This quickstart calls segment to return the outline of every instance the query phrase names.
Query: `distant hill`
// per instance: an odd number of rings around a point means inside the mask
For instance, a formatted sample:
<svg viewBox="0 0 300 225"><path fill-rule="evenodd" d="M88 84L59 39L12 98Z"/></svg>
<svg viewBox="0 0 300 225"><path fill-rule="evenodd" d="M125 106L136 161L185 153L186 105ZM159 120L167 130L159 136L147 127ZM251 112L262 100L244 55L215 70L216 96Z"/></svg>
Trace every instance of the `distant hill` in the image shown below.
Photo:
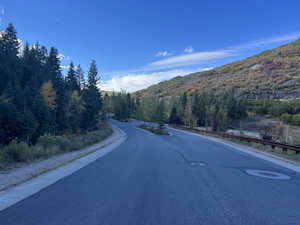
<svg viewBox="0 0 300 225"><path fill-rule="evenodd" d="M175 96L185 92L192 93L206 91L212 91L217 93L221 93L227 89L234 88L238 90L239 94L245 98L251 99L256 98L300 98L300 39L277 48L265 51L257 55L216 68L212 70L194 73L182 77L180 76L167 81L161 82L135 93L144 97L158 96L161 97Z"/></svg>

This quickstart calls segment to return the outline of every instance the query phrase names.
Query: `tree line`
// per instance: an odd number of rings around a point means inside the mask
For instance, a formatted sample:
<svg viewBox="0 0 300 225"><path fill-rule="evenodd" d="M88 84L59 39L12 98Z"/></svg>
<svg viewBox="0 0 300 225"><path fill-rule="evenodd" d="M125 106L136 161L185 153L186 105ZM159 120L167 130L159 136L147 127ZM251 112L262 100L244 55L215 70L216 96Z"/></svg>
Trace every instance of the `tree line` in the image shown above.
<svg viewBox="0 0 300 225"><path fill-rule="evenodd" d="M0 137L0 144L7 144L14 140L24 141L28 143L34 143L41 136L47 134L51 134L55 135L69 133L80 133L97 129L99 122L99 114L102 109L102 98L98 87L99 77L95 60L91 62L86 81L85 75L80 65L76 66L71 62L68 68L67 75L63 75L58 51L55 47L47 48L39 44L30 45L27 43L21 46L16 30L12 24L9 24L7 28L0 34Z"/></svg>
<svg viewBox="0 0 300 225"><path fill-rule="evenodd" d="M113 112L116 119L121 120L125 120L129 118L135 118L139 120L173 124L184 125L192 127L197 126L209 126L216 131L223 131L227 129L233 121L247 117L246 106L244 102L235 96L234 91L229 91L220 96L218 96L211 93L196 93L189 96L185 91L182 95L169 99L150 97L146 97L142 98L135 95L131 96L130 94L125 92L116 94L114 93L110 96L106 95L104 98L104 105L108 112Z"/></svg>

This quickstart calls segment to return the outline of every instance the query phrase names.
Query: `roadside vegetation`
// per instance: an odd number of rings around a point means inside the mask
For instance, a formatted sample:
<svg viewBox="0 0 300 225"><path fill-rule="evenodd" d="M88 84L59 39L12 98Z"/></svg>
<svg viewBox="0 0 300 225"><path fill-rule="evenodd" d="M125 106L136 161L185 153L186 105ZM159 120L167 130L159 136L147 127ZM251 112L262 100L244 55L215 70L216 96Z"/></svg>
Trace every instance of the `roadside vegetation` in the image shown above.
<svg viewBox="0 0 300 225"><path fill-rule="evenodd" d="M37 43L33 45L26 43L21 43L17 36L17 32L11 23L0 35L0 139L0 167L7 163L20 162L26 162L64 152L74 151L102 140L113 132L105 125L103 101L99 87L99 77L96 62L92 61L86 77L80 66L72 62L67 66L62 66L61 61L64 57L54 46L49 49ZM68 68L64 75L64 67Z"/></svg>
<svg viewBox="0 0 300 225"><path fill-rule="evenodd" d="M73 151L80 150L91 145L99 142L105 139L112 134L112 130L109 126L105 126L100 129L95 131L87 132L86 134L74 135L52 136L48 135L40 136L37 141L35 145L29 145L28 143L21 141L13 141L8 145L0 147L0 169L2 169L13 163L27 162L31 162L38 159L44 159L57 154L65 153Z"/></svg>
<svg viewBox="0 0 300 225"><path fill-rule="evenodd" d="M252 132L255 137L270 138L275 141L295 145L300 144L300 108L300 100L295 99L291 100L266 99L250 100L241 98L236 90L232 89L220 95L213 93L195 93L190 95L185 92L180 95L169 98L140 97L137 92L132 95L128 93L113 93L104 97L104 106L105 110L113 113L115 119L125 121L130 118L134 118L138 120L153 122L160 124L166 123L190 127L197 127L218 132L234 132L240 135L246 135Z"/></svg>
<svg viewBox="0 0 300 225"><path fill-rule="evenodd" d="M154 126L142 124L143 125L137 126L140 128L151 132L158 135L169 135L169 134L165 129L163 126Z"/></svg>
<svg viewBox="0 0 300 225"><path fill-rule="evenodd" d="M219 131L222 130L226 130L232 121L238 120L247 117L246 107L243 102L236 98L233 91L230 91L221 96L205 93L188 96L185 92L181 96L166 100L162 98L141 98L136 95L132 96L128 93L120 93L104 97L104 106L108 111L113 112L115 119L122 120L130 118L135 118L138 120L155 122L159 124L163 124L167 123L174 124L183 125L191 127L198 126L211 126L213 130Z"/></svg>

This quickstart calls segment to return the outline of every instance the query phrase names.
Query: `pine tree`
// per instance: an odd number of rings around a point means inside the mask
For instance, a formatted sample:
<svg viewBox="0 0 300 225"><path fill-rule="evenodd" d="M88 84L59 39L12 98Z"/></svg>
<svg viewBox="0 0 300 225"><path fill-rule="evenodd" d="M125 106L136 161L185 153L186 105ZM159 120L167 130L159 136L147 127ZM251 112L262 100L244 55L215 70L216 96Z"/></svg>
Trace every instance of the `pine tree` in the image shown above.
<svg viewBox="0 0 300 225"><path fill-rule="evenodd" d="M5 29L0 38L0 80L1 78L0 87L0 95L2 95L5 90L8 83L12 84L15 83L19 76L20 70L20 64L18 56L19 50L19 42L17 37L17 33L13 25L9 24L7 28Z"/></svg>
<svg viewBox="0 0 300 225"><path fill-rule="evenodd" d="M97 85L99 81L98 73L97 69L96 62L93 60L90 66L90 68L88 74L88 80L87 87L84 91L83 95L83 99L85 103L85 107L86 109L83 117L82 126L84 129L93 130L97 128L99 117L99 113L102 107L102 101L100 91Z"/></svg>
<svg viewBox="0 0 300 225"><path fill-rule="evenodd" d="M173 105L169 118L169 123L172 124L182 125L183 123L181 119L178 114L177 109L175 105Z"/></svg>
<svg viewBox="0 0 300 225"><path fill-rule="evenodd" d="M58 52L56 48L52 47L51 47L49 55L46 62L46 73L48 80L51 80L54 88L55 89L57 98L56 99L56 106L57 104L55 116L56 118L56 128L57 132L60 132L67 128L66 119L66 106L68 101L67 94L65 88L65 83L61 73L59 57L58 56Z"/></svg>
<svg viewBox="0 0 300 225"><path fill-rule="evenodd" d="M71 92L76 91L79 93L80 91L80 87L78 78L76 72L74 68L74 65L72 61L69 66L69 68L66 79L66 86L67 90Z"/></svg>
<svg viewBox="0 0 300 225"><path fill-rule="evenodd" d="M157 99L159 100L155 100L157 101L156 108L154 113L153 118L154 121L159 123L162 124L165 122L166 118L165 109L165 105L163 99Z"/></svg>
<svg viewBox="0 0 300 225"><path fill-rule="evenodd" d="M192 103L192 112L194 117L195 117L197 121L197 125L200 126L204 126L206 125L207 115L207 102L206 95L204 94L200 95L196 94L193 96Z"/></svg>
<svg viewBox="0 0 300 225"><path fill-rule="evenodd" d="M78 65L76 71L76 76L78 83L79 88L80 86L80 90L84 90L86 88L86 84L84 76L84 72L81 67L82 66Z"/></svg>

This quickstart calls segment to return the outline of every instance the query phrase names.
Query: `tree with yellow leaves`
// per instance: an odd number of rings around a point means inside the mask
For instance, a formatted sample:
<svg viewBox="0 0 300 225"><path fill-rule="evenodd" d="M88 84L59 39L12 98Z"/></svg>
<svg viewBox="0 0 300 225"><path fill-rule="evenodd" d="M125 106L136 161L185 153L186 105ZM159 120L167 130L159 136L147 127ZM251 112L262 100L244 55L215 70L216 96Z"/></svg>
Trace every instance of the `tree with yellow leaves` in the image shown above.
<svg viewBox="0 0 300 225"><path fill-rule="evenodd" d="M51 81L47 81L45 82L44 82L41 88L41 94L45 103L48 107L51 111L52 110L56 109L56 92Z"/></svg>

